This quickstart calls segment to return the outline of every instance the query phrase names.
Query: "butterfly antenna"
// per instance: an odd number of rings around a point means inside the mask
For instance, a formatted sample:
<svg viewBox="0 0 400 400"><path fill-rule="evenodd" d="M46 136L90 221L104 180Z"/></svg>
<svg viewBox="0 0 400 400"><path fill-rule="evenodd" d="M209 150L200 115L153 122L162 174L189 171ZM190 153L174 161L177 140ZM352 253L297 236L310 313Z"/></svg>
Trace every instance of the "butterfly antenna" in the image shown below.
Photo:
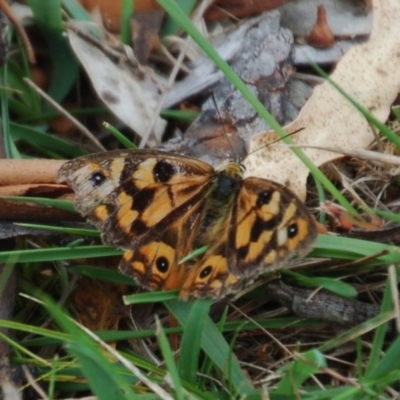
<svg viewBox="0 0 400 400"><path fill-rule="evenodd" d="M302 127L290 133L271 142L266 145L254 150L246 155L248 156L256 152L273 144L281 141L288 137L289 137L305 129L306 128Z"/></svg>

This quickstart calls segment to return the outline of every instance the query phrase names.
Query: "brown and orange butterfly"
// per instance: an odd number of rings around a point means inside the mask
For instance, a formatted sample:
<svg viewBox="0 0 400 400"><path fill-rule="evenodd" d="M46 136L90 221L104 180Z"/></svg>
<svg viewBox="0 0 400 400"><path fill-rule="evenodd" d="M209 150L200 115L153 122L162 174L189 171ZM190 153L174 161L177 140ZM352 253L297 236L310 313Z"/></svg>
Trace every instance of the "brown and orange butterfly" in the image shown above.
<svg viewBox="0 0 400 400"><path fill-rule="evenodd" d="M140 284L150 289L179 289L181 298L210 296L217 299L231 292L236 291L262 274L278 267L293 254L304 255L311 249L317 235L316 223L304 205L291 190L282 185L268 180L252 177L244 178L244 169L239 163L230 163L215 169L211 165L194 158L153 150L116 150L82 157L66 162L59 171L59 181L67 183L76 193L76 209L101 231L104 243L125 250L120 266L122 273L135 277ZM205 253L184 263L179 262L193 250L207 246Z"/></svg>

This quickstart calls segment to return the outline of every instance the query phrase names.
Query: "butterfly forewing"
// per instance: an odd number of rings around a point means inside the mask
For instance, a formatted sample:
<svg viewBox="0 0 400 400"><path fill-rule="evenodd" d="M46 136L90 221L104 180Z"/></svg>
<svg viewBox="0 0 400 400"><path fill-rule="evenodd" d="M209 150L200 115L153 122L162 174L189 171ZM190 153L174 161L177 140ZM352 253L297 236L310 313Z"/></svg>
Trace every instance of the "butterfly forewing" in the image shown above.
<svg viewBox="0 0 400 400"><path fill-rule="evenodd" d="M143 150L141 151L115 151L90 155L73 160L63 165L59 173L59 181L66 181L76 193L76 207L81 214L88 217L91 222L102 231L104 242L117 247L132 248L152 239L153 234L159 234L183 216L189 209L206 195L207 188L214 172L211 166L198 160L168 153Z"/></svg>

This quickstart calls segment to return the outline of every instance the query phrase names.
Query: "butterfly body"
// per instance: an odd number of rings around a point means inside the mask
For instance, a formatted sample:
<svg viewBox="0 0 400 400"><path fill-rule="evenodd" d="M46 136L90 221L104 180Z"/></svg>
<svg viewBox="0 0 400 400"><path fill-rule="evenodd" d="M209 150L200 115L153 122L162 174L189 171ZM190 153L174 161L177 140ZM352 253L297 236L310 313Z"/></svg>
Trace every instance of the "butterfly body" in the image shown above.
<svg viewBox="0 0 400 400"><path fill-rule="evenodd" d="M259 178L243 178L244 170L240 164L231 163L215 170L212 166L197 159L159 151L147 150L130 151L119 150L81 157L66 163L60 169L59 180L67 182L76 193L76 209L101 231L104 243L126 250L120 265L121 272L135 277L143 286L153 289L179 289L181 298L210 296L217 298L235 290L254 279L261 273L273 270L294 253L303 254L309 251L316 236L315 222L302 203L290 190L279 184ZM196 249L208 245L205 254L180 265L180 260Z"/></svg>

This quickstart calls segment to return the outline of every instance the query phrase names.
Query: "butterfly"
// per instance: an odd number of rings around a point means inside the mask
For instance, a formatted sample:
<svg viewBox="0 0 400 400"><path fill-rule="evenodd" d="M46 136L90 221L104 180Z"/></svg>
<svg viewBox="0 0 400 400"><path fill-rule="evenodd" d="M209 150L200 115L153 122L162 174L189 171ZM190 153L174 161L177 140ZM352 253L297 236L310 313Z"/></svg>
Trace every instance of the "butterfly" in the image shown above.
<svg viewBox="0 0 400 400"><path fill-rule="evenodd" d="M134 277L142 286L151 289L178 289L182 299L202 297L220 298L247 285L261 274L274 270L295 253L302 257L310 251L317 236L317 229L314 219L305 206L290 189L272 181L254 177L244 177L244 167L239 163L229 162L215 169L210 165L198 159L156 150L116 150L76 158L63 164L59 171L59 182L66 182L75 192L75 208L102 232L102 239L105 244L125 250L119 268L124 274ZM204 253L185 262L180 261L195 250L207 246Z"/></svg>

